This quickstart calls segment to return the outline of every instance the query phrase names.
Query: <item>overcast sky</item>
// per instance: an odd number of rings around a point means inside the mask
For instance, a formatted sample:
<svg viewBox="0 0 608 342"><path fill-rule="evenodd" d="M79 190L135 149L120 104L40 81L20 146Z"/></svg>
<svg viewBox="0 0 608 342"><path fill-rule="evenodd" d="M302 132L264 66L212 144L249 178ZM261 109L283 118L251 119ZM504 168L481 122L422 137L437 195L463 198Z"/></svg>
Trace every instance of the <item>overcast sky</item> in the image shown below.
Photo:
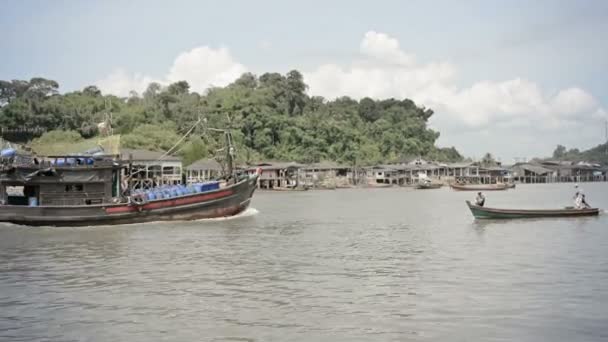
<svg viewBox="0 0 608 342"><path fill-rule="evenodd" d="M361 4L351 1L143 1L22 1L0 0L0 28L1 36L0 79L28 79L36 75L59 81L62 91L71 91L95 83L106 93L125 95L131 90L141 92L150 81L165 83L187 79L194 91L202 91L211 85L224 86L244 72L286 72L295 68L303 72L311 95L386 98L409 98L436 111L430 125L441 132L439 146L454 146L467 156L478 158L489 150L508 164L516 158L550 155L557 144L585 149L604 142L604 127L608 114L608 1L370 1Z"/></svg>

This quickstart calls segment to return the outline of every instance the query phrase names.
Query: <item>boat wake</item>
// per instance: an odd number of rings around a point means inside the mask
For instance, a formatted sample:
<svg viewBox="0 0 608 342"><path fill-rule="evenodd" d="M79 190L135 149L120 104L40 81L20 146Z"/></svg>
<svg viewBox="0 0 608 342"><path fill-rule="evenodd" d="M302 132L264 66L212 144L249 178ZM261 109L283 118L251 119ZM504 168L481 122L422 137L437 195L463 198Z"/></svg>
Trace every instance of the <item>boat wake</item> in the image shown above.
<svg viewBox="0 0 608 342"><path fill-rule="evenodd" d="M208 218L196 220L192 221L194 222L207 222L220 221L224 221L238 219L246 217L252 217L259 214L258 210L250 207L246 209L246 210L239 214L232 216L213 218Z"/></svg>

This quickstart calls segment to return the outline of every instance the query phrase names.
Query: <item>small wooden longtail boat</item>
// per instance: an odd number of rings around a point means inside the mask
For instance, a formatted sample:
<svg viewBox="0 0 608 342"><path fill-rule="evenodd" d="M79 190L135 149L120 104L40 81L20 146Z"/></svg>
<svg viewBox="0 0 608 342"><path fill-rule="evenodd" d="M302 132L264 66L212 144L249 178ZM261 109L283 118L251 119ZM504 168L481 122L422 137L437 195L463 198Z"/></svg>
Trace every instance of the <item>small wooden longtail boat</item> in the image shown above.
<svg viewBox="0 0 608 342"><path fill-rule="evenodd" d="M416 187L416 189L437 189L442 187L444 185L441 183L419 183Z"/></svg>
<svg viewBox="0 0 608 342"><path fill-rule="evenodd" d="M450 184L451 188L458 191L495 191L506 190L513 187L507 184L468 184L464 185L458 184Z"/></svg>
<svg viewBox="0 0 608 342"><path fill-rule="evenodd" d="M473 215L477 219L505 219L528 218L564 217L594 216L599 214L599 208L577 209L571 207L562 209L502 209L482 207L470 203L470 201L466 201L467 204Z"/></svg>

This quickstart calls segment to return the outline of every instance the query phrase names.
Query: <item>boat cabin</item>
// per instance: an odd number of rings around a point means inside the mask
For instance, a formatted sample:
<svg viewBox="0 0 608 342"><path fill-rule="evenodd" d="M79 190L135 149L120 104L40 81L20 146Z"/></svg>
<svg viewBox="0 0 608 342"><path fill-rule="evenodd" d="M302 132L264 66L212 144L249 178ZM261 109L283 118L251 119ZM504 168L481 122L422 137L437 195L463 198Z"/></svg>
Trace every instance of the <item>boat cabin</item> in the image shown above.
<svg viewBox="0 0 608 342"><path fill-rule="evenodd" d="M55 156L40 158L36 158L28 156L21 156L17 158L0 158L0 204L5 205L36 206L70 206L93 205L107 203L112 203L121 195L120 176L122 165L112 157L72 156Z"/></svg>

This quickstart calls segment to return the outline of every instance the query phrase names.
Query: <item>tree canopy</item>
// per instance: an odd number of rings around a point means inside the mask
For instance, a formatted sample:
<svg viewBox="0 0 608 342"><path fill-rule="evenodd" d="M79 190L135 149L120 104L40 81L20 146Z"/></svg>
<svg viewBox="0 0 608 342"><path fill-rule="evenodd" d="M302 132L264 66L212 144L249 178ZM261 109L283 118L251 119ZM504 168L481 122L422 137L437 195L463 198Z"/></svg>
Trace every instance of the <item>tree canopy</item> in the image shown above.
<svg viewBox="0 0 608 342"><path fill-rule="evenodd" d="M590 162L596 163L604 165L608 165L608 143L604 143L585 151L581 151L577 148L573 148L568 150L565 146L561 145L557 146L553 153L552 159L559 160L579 162L579 161Z"/></svg>
<svg viewBox="0 0 608 342"><path fill-rule="evenodd" d="M204 94L193 93L185 80L165 86L152 82L141 96L133 91L126 99L104 94L95 86L87 86L83 90L59 94L57 82L41 78L26 80L0 81L0 126L7 128L30 126L43 127L49 131L57 130L75 132L85 139L98 135L96 123L103 121L105 113L112 112L114 132L122 135L122 146L163 151L169 148L203 116L211 127L232 127L240 163L267 159L312 162L327 160L360 165L382 162L395 162L410 157L424 157L439 161L458 161L464 159L455 148L439 148L434 145L440 134L426 126L433 113L431 109L418 106L409 99L392 99L375 100L367 97L358 101L348 97L341 97L330 101L318 96L309 96L301 73L294 69L285 75L277 73L264 73L260 77L247 72L227 86L211 88ZM178 151L189 162L213 154L221 145L221 136L207 135L199 127Z"/></svg>

